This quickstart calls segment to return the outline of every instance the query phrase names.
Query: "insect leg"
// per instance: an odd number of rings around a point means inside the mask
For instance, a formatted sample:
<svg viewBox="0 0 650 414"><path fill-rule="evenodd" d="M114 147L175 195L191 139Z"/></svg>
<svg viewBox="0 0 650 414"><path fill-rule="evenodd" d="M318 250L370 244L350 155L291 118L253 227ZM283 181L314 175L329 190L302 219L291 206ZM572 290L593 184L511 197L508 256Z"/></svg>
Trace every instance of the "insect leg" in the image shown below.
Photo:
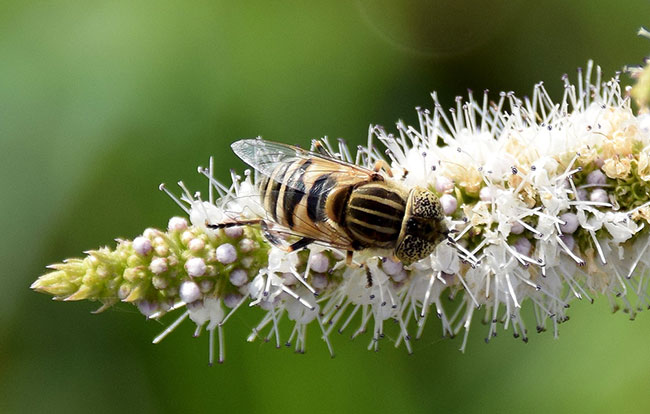
<svg viewBox="0 0 650 414"><path fill-rule="evenodd" d="M213 229L217 229L228 228L238 226L257 225L258 223L261 227L264 237L273 245L286 251L290 251L288 246L286 242L280 238L276 236L268 226L267 222L262 219L248 219L244 220L232 221L214 224L208 223L206 220L206 227Z"/></svg>
<svg viewBox="0 0 650 414"><path fill-rule="evenodd" d="M365 270L367 279L367 288L371 288L373 285L373 280L371 272L368 266L364 263L360 265L357 265ZM346 264L349 266L353 264L352 260L353 256L353 251L349 250L348 249L346 256Z"/></svg>
<svg viewBox="0 0 650 414"><path fill-rule="evenodd" d="M282 238L277 236L278 233L273 231L265 220L260 222L264 237L273 245L287 252L299 250L314 242L314 239L304 237L294 243L290 245Z"/></svg>
<svg viewBox="0 0 650 414"><path fill-rule="evenodd" d="M260 222L264 237L272 244L277 247L284 250L288 250L287 243L283 240L273 234L266 222L262 220L261 222Z"/></svg>
<svg viewBox="0 0 650 414"><path fill-rule="evenodd" d="M367 280L367 288L371 288L373 285L373 280L371 272L369 267L364 263L363 266L365 268Z"/></svg>
<svg viewBox="0 0 650 414"><path fill-rule="evenodd" d="M392 170L391 170L389 165L386 161L382 160L377 160L377 161L374 166L373 171L377 173L381 170L384 170L389 177L393 177Z"/></svg>
<svg viewBox="0 0 650 414"><path fill-rule="evenodd" d="M209 228L214 229L228 228L230 227L241 226L254 225L262 223L264 221L261 219L246 219L248 220L243 220L224 222L222 223L212 224L206 221L205 225Z"/></svg>
<svg viewBox="0 0 650 414"><path fill-rule="evenodd" d="M305 237L304 237L289 246L288 249L289 252L299 250L315 241L313 239Z"/></svg>

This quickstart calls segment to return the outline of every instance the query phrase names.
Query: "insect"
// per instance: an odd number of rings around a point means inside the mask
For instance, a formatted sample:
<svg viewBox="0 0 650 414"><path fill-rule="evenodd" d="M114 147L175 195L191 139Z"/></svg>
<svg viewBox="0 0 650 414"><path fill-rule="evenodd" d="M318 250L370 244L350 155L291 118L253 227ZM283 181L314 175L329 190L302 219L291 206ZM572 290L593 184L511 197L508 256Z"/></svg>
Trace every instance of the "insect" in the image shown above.
<svg viewBox="0 0 650 414"><path fill-rule="evenodd" d="M278 235L294 235L300 238L285 248L289 251L297 250L314 242L345 250L351 263L353 251L367 249L388 250L404 264L409 264L430 255L437 245L446 238L449 232L443 220L444 216L437 196L429 190L421 187L407 188L392 177L392 172L385 162L379 160L373 169L364 168L335 158L319 141L315 142L316 153L294 146L257 139L245 139L233 143L231 147L238 156L257 171L261 203L268 216L264 218L236 221L207 225L214 229L240 225L260 224L268 240L273 244L281 245L282 241Z"/></svg>

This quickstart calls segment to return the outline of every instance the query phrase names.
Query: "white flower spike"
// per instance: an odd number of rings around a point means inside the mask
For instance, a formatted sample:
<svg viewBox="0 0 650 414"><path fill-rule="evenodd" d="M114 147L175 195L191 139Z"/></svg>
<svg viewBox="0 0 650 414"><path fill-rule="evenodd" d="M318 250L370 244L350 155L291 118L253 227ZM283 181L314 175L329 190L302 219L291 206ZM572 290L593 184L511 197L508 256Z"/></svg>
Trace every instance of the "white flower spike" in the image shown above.
<svg viewBox="0 0 650 414"><path fill-rule="evenodd" d="M218 331L219 362L224 361L222 327L245 302L266 312L248 339L261 337L277 344L293 345L299 353L306 349L306 325L316 324L333 355L329 337L334 331L358 336L370 329L369 349L376 349L388 337L411 353L412 339L421 336L431 310L440 318L443 335L453 336L465 331L460 350L464 350L475 311L489 324L486 341L496 334L499 326L528 341L528 328L519 311L525 306L533 307L537 332L551 328L556 336L571 301L606 296L616 311L621 306L633 319L636 312L648 306L649 239L646 227L650 215L650 119L646 109L634 114L628 96L621 92L618 77L602 83L600 69L590 62L574 84L564 77L564 94L559 102L552 101L541 82L535 86L532 97L522 99L505 92L492 102L487 92L477 99L471 91L466 99L458 98L455 107L445 111L433 93L433 111L418 109L418 126L397 125L396 136L377 126L370 127L368 143L353 155L343 141L321 143L335 158L369 168L386 161L396 177L405 187L422 186L438 194L450 235L430 256L407 266L369 250L355 252L355 261L366 264L367 270L346 262L345 252L327 245L312 244L299 251L287 252L271 244L257 225L211 230L205 224L263 217L252 174L232 175L233 185L225 186L213 179L214 167L198 169L210 182L207 202L178 183L184 192L180 199L161 186L191 219L171 218L166 232L150 229L132 241L120 241L116 249L91 251L85 259L74 259L50 267L54 270L38 279L31 287L64 300L101 300L104 309L118 300L134 303L147 317L156 318L185 305L188 309L154 341L159 342L187 317L210 332L210 363L214 358L214 331ZM286 316L294 326L284 333L279 321ZM385 333L387 320L397 322L390 336ZM373 284L367 284L367 271Z"/></svg>

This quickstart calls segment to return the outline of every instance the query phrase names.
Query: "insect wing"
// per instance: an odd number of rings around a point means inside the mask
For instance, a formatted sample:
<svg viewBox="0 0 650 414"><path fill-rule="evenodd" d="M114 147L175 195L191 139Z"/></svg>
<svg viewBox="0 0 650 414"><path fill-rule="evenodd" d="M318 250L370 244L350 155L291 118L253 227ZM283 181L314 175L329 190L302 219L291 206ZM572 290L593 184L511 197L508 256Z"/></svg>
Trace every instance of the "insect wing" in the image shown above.
<svg viewBox="0 0 650 414"><path fill-rule="evenodd" d="M247 139L234 142L231 146L236 155L249 165L262 174L270 177L277 167L281 164L293 162L300 158L298 150L299 148L257 139Z"/></svg>
<svg viewBox="0 0 650 414"><path fill-rule="evenodd" d="M260 173L268 177L278 177L273 174L280 165L289 165L301 160L308 162L310 167L304 169L301 185L313 185L317 179L328 173L331 177L330 182L335 182L339 185L354 184L363 181L372 180L375 175L373 171L356 165L308 151L295 146L258 139L246 139L234 142L231 146L234 152L244 161ZM297 182L292 181L283 183L291 187L298 185Z"/></svg>
<svg viewBox="0 0 650 414"><path fill-rule="evenodd" d="M340 190L345 187L374 179L376 175L373 171L342 161L293 146L256 139L238 141L232 144L233 151L244 161L261 174L280 185L271 189L265 198L265 209L275 225L274 232L286 235L292 235L310 238L321 244L351 250L352 241L343 229L323 215L322 201L332 192Z"/></svg>

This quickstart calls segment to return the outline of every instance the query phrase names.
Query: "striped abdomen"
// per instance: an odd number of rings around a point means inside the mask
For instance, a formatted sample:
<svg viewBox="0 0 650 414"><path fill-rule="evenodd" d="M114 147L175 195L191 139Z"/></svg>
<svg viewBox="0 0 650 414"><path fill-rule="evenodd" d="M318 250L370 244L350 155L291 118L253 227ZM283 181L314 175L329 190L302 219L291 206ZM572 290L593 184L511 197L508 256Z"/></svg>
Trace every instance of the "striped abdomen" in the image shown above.
<svg viewBox="0 0 650 414"><path fill-rule="evenodd" d="M385 181L367 183L356 188L352 191L345 210L344 226L353 238L364 247L394 248L401 230L402 222L404 218L408 192L404 189L388 185Z"/></svg>
<svg viewBox="0 0 650 414"><path fill-rule="evenodd" d="M329 219L337 223L343 212L342 203L346 197L345 187L339 186L335 175L341 171L329 171L323 168L318 162L311 159L297 159L296 161L279 164L270 177L264 176L260 182L261 202L270 219L299 233L307 233L307 230L320 229L319 224ZM334 207L338 212L329 211ZM332 236L331 233L323 236ZM329 228L329 232L335 230Z"/></svg>
<svg viewBox="0 0 650 414"><path fill-rule="evenodd" d="M295 161L279 163L269 177L264 176L259 184L261 200L269 219L286 227L298 234L318 240L329 242L340 247L356 250L368 247L385 248L395 248L401 230L409 191L381 180L375 181L356 181L347 179L348 169L335 170L322 167L317 159L296 159Z"/></svg>
<svg viewBox="0 0 650 414"><path fill-rule="evenodd" d="M293 162L279 164L270 177L263 177L260 183L261 201L265 209L269 214L272 220L289 228L293 229L296 224L296 210L301 202L304 204L305 197L309 190L306 186L304 180L305 172L313 162L309 159L300 159Z"/></svg>

